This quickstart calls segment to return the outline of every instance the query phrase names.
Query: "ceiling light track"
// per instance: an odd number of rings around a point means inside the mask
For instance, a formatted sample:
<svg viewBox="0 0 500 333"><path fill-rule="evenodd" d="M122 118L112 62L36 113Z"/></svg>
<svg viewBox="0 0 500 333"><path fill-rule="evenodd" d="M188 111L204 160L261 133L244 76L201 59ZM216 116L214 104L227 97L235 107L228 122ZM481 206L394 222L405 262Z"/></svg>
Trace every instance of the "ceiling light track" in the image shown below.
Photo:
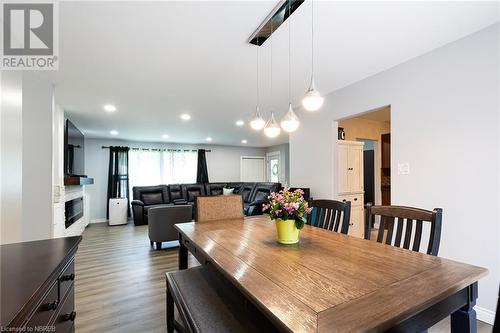
<svg viewBox="0 0 500 333"><path fill-rule="evenodd" d="M248 40L248 43L260 46L278 29L280 25L284 23L288 18L305 0L281 0L278 4L265 19L259 26L256 31L252 34Z"/></svg>

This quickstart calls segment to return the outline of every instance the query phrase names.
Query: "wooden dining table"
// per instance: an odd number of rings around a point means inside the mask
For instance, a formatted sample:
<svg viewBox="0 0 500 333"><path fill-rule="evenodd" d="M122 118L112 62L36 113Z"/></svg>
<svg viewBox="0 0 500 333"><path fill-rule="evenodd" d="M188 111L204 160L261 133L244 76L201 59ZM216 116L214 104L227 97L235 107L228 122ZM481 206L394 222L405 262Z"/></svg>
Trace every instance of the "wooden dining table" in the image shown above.
<svg viewBox="0 0 500 333"><path fill-rule="evenodd" d="M487 270L483 268L350 236L307 225L301 230L299 243L294 245L281 245L276 242L275 224L266 216L239 219L176 224L180 240L179 269L188 269L188 251L203 265L209 265L215 268L227 282L235 287L282 332L421 332L450 315L452 332L476 332L476 315L473 307L478 296L477 281L487 274Z"/></svg>

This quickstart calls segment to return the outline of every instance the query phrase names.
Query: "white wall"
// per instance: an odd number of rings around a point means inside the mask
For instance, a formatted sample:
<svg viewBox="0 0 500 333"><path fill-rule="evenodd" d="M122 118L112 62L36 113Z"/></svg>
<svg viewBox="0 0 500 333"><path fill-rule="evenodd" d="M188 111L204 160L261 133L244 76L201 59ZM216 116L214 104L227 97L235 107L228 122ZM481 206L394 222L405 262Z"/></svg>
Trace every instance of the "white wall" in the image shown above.
<svg viewBox="0 0 500 333"><path fill-rule="evenodd" d="M2 73L2 113L1 118L2 124L1 133L2 167L1 192L2 196L1 207L1 242L6 243L51 238L52 223L52 130L53 108L53 86L49 81L39 81L33 73L7 73Z"/></svg>
<svg viewBox="0 0 500 333"><path fill-rule="evenodd" d="M480 319L491 320L496 307L500 275L500 217L498 212L500 183L499 94L500 24L484 30L328 95L322 109L315 113L300 112L301 128L290 136L291 183L312 187L312 195L317 198L332 198L334 186L333 168L335 155L332 142L337 135L333 121L386 105L391 105L391 135L392 199L393 203L427 208L442 207L444 211L440 256L489 268L490 274L479 283L478 315ZM410 163L411 175L397 175L397 165L402 162Z"/></svg>
<svg viewBox="0 0 500 333"><path fill-rule="evenodd" d="M23 214L22 218L23 224L23 241L51 238L52 214L52 161L53 87L50 82L44 82L24 76L23 81L23 171L22 196Z"/></svg>
<svg viewBox="0 0 500 333"><path fill-rule="evenodd" d="M22 241L22 128L22 76L20 72L6 71L0 72L1 78L1 87L0 92L1 96L0 121L0 161L1 171L0 186L1 190L0 213L0 244Z"/></svg>
<svg viewBox="0 0 500 333"><path fill-rule="evenodd" d="M94 139L87 138L85 141L85 171L88 176L94 178L94 184L86 186L86 192L90 197L91 206L90 209L90 219L95 221L104 219L106 215L107 183L109 156L109 149L102 149L102 146L123 146L153 148L170 148L193 149L200 148L209 149L212 151L207 153L207 164L210 182L223 182L240 181L240 156L265 156L265 148L240 147L228 146L206 145L190 145L170 143L162 143L132 142L120 140Z"/></svg>

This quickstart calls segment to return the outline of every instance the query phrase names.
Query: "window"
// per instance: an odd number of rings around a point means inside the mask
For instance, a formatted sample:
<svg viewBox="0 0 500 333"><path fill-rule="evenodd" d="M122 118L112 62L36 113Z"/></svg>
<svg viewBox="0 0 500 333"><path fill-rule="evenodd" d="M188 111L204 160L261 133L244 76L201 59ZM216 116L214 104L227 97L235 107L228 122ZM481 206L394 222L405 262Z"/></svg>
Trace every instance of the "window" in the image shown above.
<svg viewBox="0 0 500 333"><path fill-rule="evenodd" d="M163 184L192 183L196 182L197 162L197 152L190 150L164 151L146 150L131 150L129 153L129 170L130 188L137 186L146 186Z"/></svg>

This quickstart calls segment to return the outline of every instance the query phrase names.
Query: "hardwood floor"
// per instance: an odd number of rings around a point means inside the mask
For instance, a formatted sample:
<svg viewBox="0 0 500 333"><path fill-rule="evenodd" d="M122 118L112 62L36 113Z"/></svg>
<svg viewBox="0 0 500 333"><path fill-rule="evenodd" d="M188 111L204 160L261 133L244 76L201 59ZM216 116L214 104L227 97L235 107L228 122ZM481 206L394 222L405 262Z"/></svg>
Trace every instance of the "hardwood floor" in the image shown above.
<svg viewBox="0 0 500 333"><path fill-rule="evenodd" d="M133 226L133 224L109 227L106 223L90 224L84 232L82 241L76 256L75 302L77 315L76 320L76 333L97 332L166 332L165 317L165 272L177 270L177 248L158 251L153 250L149 245L149 240L147 234L147 226ZM445 320L428 330L433 333L449 332L449 320ZM478 322L478 333L492 333L492 326ZM189 261L190 266L199 264L191 255Z"/></svg>

